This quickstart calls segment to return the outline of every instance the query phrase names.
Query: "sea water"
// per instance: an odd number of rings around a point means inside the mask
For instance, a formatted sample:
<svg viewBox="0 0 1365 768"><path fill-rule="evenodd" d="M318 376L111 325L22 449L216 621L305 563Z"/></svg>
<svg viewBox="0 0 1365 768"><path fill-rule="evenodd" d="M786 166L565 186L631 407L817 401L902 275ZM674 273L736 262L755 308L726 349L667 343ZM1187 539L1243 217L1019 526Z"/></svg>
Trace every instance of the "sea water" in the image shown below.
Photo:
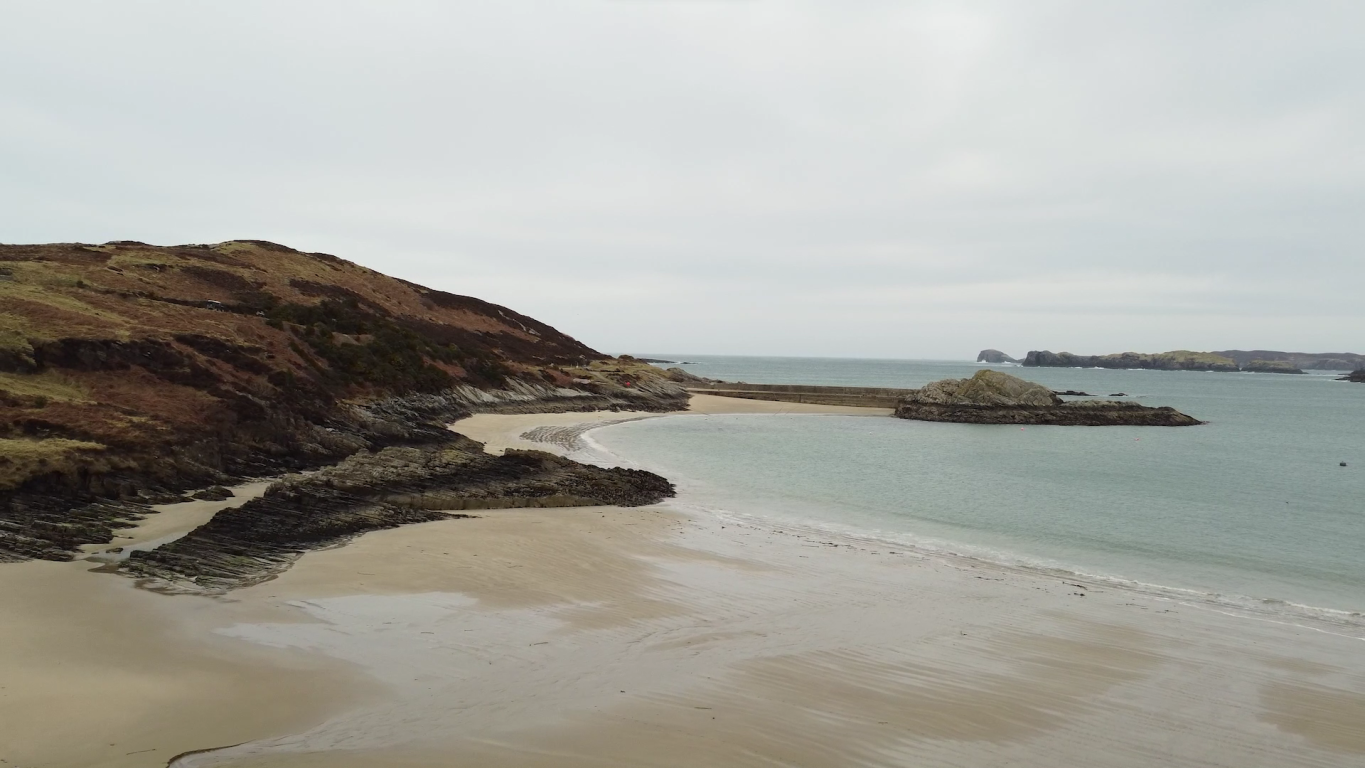
<svg viewBox="0 0 1365 768"><path fill-rule="evenodd" d="M1101 579L1253 610L1306 613L1359 625L1365 620L1365 387L1321 372L1304 375L1008 367L990 366L1053 388L1106 396L1122 392L1143 405L1169 405L1209 423L1198 427L1061 427L949 424L838 415L697 415L630 422L594 431L590 438L603 449L633 464L656 470L678 483L681 501L718 512L833 530L906 546ZM916 387L941 378L970 376L985 365L960 362L686 356L690 373L733 382Z"/></svg>

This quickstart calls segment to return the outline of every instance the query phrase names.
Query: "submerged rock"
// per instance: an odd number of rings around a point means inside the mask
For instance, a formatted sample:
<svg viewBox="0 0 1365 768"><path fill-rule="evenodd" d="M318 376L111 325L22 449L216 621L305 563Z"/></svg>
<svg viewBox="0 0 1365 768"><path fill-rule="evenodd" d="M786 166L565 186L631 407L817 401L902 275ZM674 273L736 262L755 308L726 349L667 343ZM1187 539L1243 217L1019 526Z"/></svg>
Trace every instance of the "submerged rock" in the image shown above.
<svg viewBox="0 0 1365 768"><path fill-rule="evenodd" d="M1101 426L1107 425L1174 426L1196 425L1203 422L1168 407L1150 408L1135 403L1100 400L1065 402L1044 386L996 371L982 370L969 379L950 379L934 382L904 397L896 408L895 416L906 419L946 422L992 424L1023 424Z"/></svg>

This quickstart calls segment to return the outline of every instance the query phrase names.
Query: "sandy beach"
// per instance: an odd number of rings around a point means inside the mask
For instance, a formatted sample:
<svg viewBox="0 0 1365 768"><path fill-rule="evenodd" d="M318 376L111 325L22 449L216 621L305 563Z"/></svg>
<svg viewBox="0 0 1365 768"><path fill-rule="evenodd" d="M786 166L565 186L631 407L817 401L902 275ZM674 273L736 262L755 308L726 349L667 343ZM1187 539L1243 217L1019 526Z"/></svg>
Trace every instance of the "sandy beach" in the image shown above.
<svg viewBox="0 0 1365 768"><path fill-rule="evenodd" d="M435 522L367 534L344 547L310 553L279 578L220 598L150 594L120 576L88 572L97 562L0 565L0 758L3 766L164 766L178 753L174 766L292 767L601 766L1365 766L1365 641L1327 625L1279 623L1147 595L780 525L725 520L665 506L484 511L472 519ZM452 426L495 450L529 446L571 454L584 430L649 413L476 416ZM697 413L885 413L697 396ZM132 543L175 535L170 516L130 531ZM208 510L180 511L187 522Z"/></svg>

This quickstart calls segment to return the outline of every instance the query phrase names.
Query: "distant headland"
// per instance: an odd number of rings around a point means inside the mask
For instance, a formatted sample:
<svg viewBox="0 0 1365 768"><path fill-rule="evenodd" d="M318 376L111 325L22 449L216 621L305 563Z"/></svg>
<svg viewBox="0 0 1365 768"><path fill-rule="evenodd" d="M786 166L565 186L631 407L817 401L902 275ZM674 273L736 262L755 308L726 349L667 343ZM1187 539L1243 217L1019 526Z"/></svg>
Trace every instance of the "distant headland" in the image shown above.
<svg viewBox="0 0 1365 768"><path fill-rule="evenodd" d="M1309 353L1262 350L1230 350L1207 352L1181 350L1158 353L1141 353L1129 352L1101 355L1078 355L1067 352L1029 351L1021 361L995 349L985 349L978 354L977 361L991 363L1017 363L1027 367L1076 367L1121 369L1179 370L1303 374L1307 370L1328 370L1351 371L1365 369L1365 355L1353 353Z"/></svg>

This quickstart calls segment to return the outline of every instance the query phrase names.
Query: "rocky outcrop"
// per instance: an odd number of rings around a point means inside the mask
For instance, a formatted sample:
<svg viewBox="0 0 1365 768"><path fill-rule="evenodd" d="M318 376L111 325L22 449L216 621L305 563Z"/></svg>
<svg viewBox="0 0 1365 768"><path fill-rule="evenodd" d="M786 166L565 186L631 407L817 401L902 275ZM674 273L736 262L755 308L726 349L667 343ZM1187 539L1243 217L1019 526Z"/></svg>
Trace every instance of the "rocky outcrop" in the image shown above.
<svg viewBox="0 0 1365 768"><path fill-rule="evenodd" d="M149 586L179 591L220 592L260 582L284 570L306 551L339 544L364 532L407 524L466 516L453 512L480 509L605 505L636 506L655 503L673 495L673 485L660 476L638 470L588 466L544 452L510 450L500 457L485 453L481 444L450 432L443 444L418 447L390 447L375 453L362 452L317 473L289 477L272 485L262 497L217 514L210 522L155 550L134 552L120 568L128 574L150 580Z"/></svg>
<svg viewBox="0 0 1365 768"><path fill-rule="evenodd" d="M934 382L908 395L900 401L895 412L896 417L915 420L962 423L1079 426L1186 426L1203 423L1169 407L1151 408L1132 403L1103 400L1064 401L1047 388L997 371L983 370L968 379L950 379Z"/></svg>
<svg viewBox="0 0 1365 768"><path fill-rule="evenodd" d="M1007 363L1016 364L1020 361L998 350L992 349L988 349L980 351L975 362L983 362L993 364L998 364Z"/></svg>
<svg viewBox="0 0 1365 768"><path fill-rule="evenodd" d="M704 386L717 383L716 380L701 377L691 373L679 367L671 367L666 370L666 375L669 380L685 387L692 386Z"/></svg>
<svg viewBox="0 0 1365 768"><path fill-rule="evenodd" d="M1345 376L1339 378L1339 380L1360 383L1365 383L1365 369L1357 370L1350 373Z"/></svg>

